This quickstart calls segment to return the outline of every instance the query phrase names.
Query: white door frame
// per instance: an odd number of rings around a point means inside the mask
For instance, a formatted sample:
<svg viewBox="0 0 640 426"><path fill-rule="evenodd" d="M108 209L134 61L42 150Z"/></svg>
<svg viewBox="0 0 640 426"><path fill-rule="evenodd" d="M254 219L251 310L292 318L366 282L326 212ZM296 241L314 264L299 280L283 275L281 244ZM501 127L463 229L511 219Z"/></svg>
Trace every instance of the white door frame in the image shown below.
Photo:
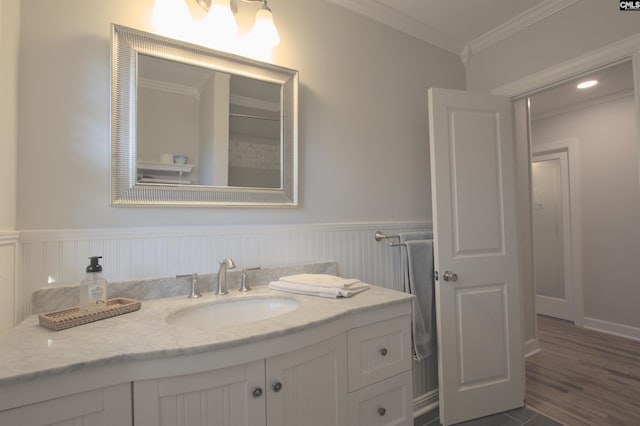
<svg viewBox="0 0 640 426"><path fill-rule="evenodd" d="M569 218L569 236L568 241L563 237L564 243L570 245L564 249L568 249L570 256L564 258L564 266L569 272L571 286L570 291L570 298L572 314L572 319L576 325L582 326L584 318L583 286L582 281L582 249L580 197L579 175L580 177L579 148L578 139L572 138L551 143L539 145L532 145L532 157L561 153L566 153L568 170L568 194L567 203Z"/></svg>
<svg viewBox="0 0 640 426"><path fill-rule="evenodd" d="M613 63L631 59L633 67L634 90L636 109L637 144L639 148L638 160L640 163L640 33L633 36L617 41L603 47L538 72L533 73L520 79L492 89L489 93L511 97L515 100L558 83L571 79L576 76ZM537 340L537 324L534 311L533 318L524 318L523 325L526 329L528 321L532 323L531 327L534 331L532 338L527 344ZM531 167L529 162L528 168L529 178L529 192L531 193L530 181ZM522 262L533 262L532 258L521 259ZM535 301L535 291L531 291L532 295ZM522 220L521 212L518 220ZM530 215L528 221L531 227ZM538 346L535 342L532 347ZM583 318L583 314L577 317ZM529 337L525 333L525 339ZM640 173L638 177L640 183ZM516 143L520 143L519 139Z"/></svg>

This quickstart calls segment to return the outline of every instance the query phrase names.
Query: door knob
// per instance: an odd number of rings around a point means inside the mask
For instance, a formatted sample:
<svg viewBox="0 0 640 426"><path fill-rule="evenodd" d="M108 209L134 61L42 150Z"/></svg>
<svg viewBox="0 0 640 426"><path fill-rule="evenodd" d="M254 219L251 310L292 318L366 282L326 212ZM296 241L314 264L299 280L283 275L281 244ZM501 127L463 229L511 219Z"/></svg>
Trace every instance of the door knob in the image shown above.
<svg viewBox="0 0 640 426"><path fill-rule="evenodd" d="M443 276L443 280L445 281L449 281L456 282L458 279L458 275L448 270L444 272Z"/></svg>

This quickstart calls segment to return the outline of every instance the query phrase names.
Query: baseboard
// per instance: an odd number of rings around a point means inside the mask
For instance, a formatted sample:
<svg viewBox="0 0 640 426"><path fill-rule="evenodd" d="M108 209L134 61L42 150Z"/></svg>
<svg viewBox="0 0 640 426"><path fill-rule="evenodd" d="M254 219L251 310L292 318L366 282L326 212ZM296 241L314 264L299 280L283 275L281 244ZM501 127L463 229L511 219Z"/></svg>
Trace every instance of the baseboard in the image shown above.
<svg viewBox="0 0 640 426"><path fill-rule="evenodd" d="M439 406L439 392L437 388L414 399L413 400L413 413L414 419L426 413L435 409Z"/></svg>
<svg viewBox="0 0 640 426"><path fill-rule="evenodd" d="M527 358L541 351L540 347L539 346L539 340L537 339L530 339L524 343L524 350L525 358Z"/></svg>
<svg viewBox="0 0 640 426"><path fill-rule="evenodd" d="M640 328L617 323L610 322L593 318L584 317L583 327L589 329L606 333L638 341L640 341Z"/></svg>

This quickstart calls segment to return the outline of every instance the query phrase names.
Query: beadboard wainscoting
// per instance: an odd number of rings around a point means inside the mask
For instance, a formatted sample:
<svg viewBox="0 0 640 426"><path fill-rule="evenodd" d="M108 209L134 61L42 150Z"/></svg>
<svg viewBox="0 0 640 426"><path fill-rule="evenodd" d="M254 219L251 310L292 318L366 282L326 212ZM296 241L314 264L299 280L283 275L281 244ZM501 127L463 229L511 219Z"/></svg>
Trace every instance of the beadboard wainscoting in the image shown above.
<svg viewBox="0 0 640 426"><path fill-rule="evenodd" d="M17 281L17 259L18 233L13 230L8 232L0 232L0 330L0 334L12 329L16 321L16 295L15 284Z"/></svg>
<svg viewBox="0 0 640 426"><path fill-rule="evenodd" d="M340 275L347 277L356 277L366 282L401 291L402 282L399 261L400 251L374 239L376 229L391 234L431 229L431 222L405 223L376 223L204 227L183 227L22 231L19 236L22 279L16 295L16 315L19 321L30 314L31 292L45 286L78 284L84 277L89 256L103 256L104 277L109 281L121 281L165 277L195 272L202 273L217 272L219 261L230 256L239 267L280 266L327 261L337 261Z"/></svg>

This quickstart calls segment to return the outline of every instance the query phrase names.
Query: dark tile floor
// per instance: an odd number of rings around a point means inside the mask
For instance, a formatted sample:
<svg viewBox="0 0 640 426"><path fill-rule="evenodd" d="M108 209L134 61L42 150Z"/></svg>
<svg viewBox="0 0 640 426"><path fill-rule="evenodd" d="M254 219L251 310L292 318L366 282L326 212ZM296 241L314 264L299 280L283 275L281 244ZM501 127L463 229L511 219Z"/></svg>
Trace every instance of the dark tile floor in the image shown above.
<svg viewBox="0 0 640 426"><path fill-rule="evenodd" d="M563 425L525 406L524 407L493 415L461 423L458 425L471 426L520 426L524 425L529 426L559 426ZM435 426L440 425L439 418L439 413L437 409L424 414L414 420L414 426Z"/></svg>

